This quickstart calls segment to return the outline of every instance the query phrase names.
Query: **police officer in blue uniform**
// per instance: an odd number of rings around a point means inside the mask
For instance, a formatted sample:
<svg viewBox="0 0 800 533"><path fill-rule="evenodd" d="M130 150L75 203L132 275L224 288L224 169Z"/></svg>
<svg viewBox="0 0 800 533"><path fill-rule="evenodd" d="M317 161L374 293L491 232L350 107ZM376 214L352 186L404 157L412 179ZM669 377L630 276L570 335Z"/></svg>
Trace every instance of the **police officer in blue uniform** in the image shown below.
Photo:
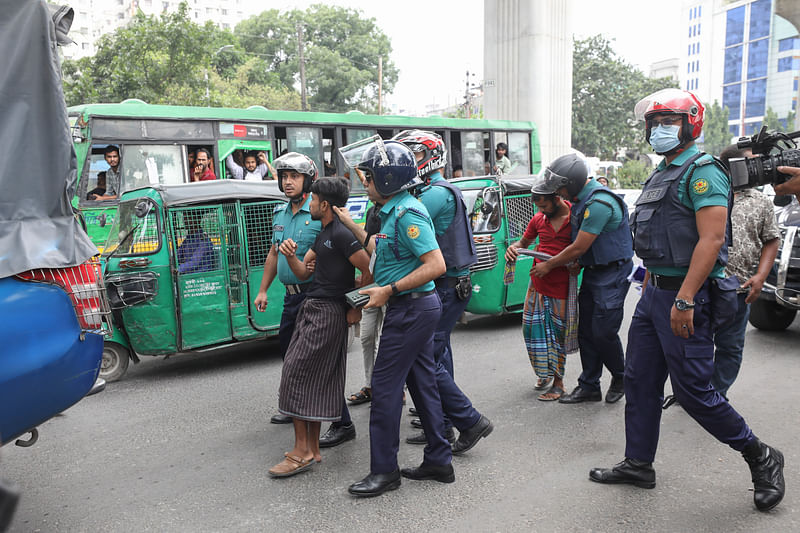
<svg viewBox="0 0 800 533"><path fill-rule="evenodd" d="M375 203L380 203L381 232L374 237L373 271L376 287L360 291L371 298L365 307L377 307L388 303L378 351L372 377L372 398L370 418L370 474L349 487L349 493L358 496L375 496L400 487L401 476L419 480L429 479L447 483L454 482L450 445L444 435L444 423L440 397L436 384L433 354L434 332L441 313L441 306L433 280L445 274L446 266L436 241L433 226L427 211L407 190L419 184L413 153L401 143L394 141L384 143L378 138L372 141L357 159L359 171L364 173L368 194ZM423 461L419 467L398 469L397 458L404 381L408 386L428 438ZM347 146L341 149L344 159L350 163Z"/></svg>
<svg viewBox="0 0 800 533"><path fill-rule="evenodd" d="M692 93L675 89L666 89L648 96L636 105L636 116L646 122L646 136L655 152L665 157L645 184L633 217L635 251L647 267L648 275L629 330L625 376L627 403L625 412L626 438L625 460L611 468L596 468L590 471L590 479L600 483L624 483L646 488L655 487L655 472L652 465L657 448L665 379L669 376L675 397L685 411L718 440L741 452L751 471L755 506L762 511L772 509L782 500L785 490L782 452L759 441L744 420L711 384L714 366L713 326L724 322L734 310L734 305L726 305L726 294L735 299L736 281L729 288L722 282L731 227L727 223L731 197L729 180L723 167L711 157L698 151L694 141L701 134L704 107Z"/></svg>
<svg viewBox="0 0 800 533"><path fill-rule="evenodd" d="M477 261L477 254L465 204L460 189L444 179L440 169L446 166L446 148L440 136L432 132L417 130L406 130L396 135L394 139L408 146L415 154L418 176L425 186L416 189L419 199L431 216L437 241L447 267L445 274L435 280L436 290L442 305L442 313L434 334L434 359L437 367L436 378L443 409L446 416L446 437L453 440L452 424L460 430L459 439L453 444L453 454L461 454L475 446L480 439L489 435L493 429L491 421L476 410L454 381L453 358L450 340L451 332L466 308L472 293L469 267ZM407 443L424 445L427 439L423 433L405 439Z"/></svg>
<svg viewBox="0 0 800 533"><path fill-rule="evenodd" d="M578 385L571 393L560 398L559 403L577 403L601 400L600 379L604 365L609 370L612 380L605 399L610 404L618 401L624 396L624 353L618 333L623 319L625 298L630 285L628 277L632 269L632 243L627 208L623 199L595 181L589 179L591 173L587 161L577 155L571 154L557 158L544 171L545 184L572 201L571 214L572 244L550 260L534 265L535 276L543 277L553 269L577 260L583 268L583 278L579 294L579 315L578 338L582 367Z"/></svg>
<svg viewBox="0 0 800 533"><path fill-rule="evenodd" d="M280 353L284 357L294 330L296 318L305 297L305 291L311 286L312 276L307 280L299 280L292 271L286 258L294 253L301 261L321 230L321 222L312 220L309 208L311 185L318 175L314 161L304 154L289 152L274 160L273 165L277 172L279 189L288 197L289 202L276 208L273 219L273 233L272 244L264 265L264 271L259 291L254 303L257 310L263 312L268 305L267 291L276 277L286 287L279 331ZM343 398L344 409L339 424L350 429L351 438L355 438L355 430ZM277 424L292 424L292 418L281 414L277 414L271 417L271 422Z"/></svg>

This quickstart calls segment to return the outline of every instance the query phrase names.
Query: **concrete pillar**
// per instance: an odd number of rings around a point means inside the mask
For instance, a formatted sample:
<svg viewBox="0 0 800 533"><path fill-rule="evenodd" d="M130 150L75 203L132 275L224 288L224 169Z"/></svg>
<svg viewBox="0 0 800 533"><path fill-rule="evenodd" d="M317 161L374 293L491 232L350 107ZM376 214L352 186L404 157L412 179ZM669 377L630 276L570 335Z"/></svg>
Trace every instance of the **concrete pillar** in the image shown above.
<svg viewBox="0 0 800 533"><path fill-rule="evenodd" d="M541 161L545 165L553 159L570 151L571 141L572 74L573 35L571 24L572 0L484 0L484 110L486 118L532 121L537 125L541 149Z"/></svg>

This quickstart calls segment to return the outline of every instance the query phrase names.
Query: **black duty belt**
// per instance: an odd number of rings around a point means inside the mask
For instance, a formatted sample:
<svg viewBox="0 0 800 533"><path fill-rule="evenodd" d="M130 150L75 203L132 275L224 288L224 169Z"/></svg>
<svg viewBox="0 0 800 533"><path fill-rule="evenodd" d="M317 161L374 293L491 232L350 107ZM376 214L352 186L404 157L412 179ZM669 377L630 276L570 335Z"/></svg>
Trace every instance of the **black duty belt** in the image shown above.
<svg viewBox="0 0 800 533"><path fill-rule="evenodd" d="M400 295L394 295L389 298L389 303L394 304L402 302L408 300L413 300L418 299L434 294L436 290L428 290L430 291L418 292L412 292Z"/></svg>
<svg viewBox="0 0 800 533"><path fill-rule="evenodd" d="M292 284L286 285L286 292L291 295L295 295L303 293L310 287L310 282L305 284Z"/></svg>
<svg viewBox="0 0 800 533"><path fill-rule="evenodd" d="M651 273L650 274L650 283L657 288L667 290L679 290L684 282L685 277L679 276L667 276Z"/></svg>
<svg viewBox="0 0 800 533"><path fill-rule="evenodd" d="M448 288L448 289L456 287L459 283L460 277L443 276L435 280L436 287L441 288Z"/></svg>
<svg viewBox="0 0 800 533"><path fill-rule="evenodd" d="M606 264L596 265L588 265L583 268L591 270L599 270L619 267L627 263L630 259L619 259L621 260L614 261Z"/></svg>

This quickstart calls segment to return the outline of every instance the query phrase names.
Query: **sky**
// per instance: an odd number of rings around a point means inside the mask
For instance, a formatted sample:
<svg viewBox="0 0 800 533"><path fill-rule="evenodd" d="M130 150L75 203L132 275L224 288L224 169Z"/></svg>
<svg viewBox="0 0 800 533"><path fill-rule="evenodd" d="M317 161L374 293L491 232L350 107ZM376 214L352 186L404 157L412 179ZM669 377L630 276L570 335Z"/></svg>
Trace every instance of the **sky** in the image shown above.
<svg viewBox="0 0 800 533"><path fill-rule="evenodd" d="M466 72L470 71L472 81L481 82L483 69L483 0L442 0L417 4L362 0L325 0L325 4L352 8L362 11L364 16L375 19L378 27L390 38L393 50L391 60L400 70L399 79L392 94L385 96L385 113L391 112L392 106L417 114L423 114L429 104L445 107L462 102L465 91ZM600 33L613 42L612 46L620 57L647 73L652 62L679 57L680 10L683 2L679 0L573 0L572 26L575 37L580 39ZM279 3L271 0L245 0L260 9L304 9L320 1L286 0ZM525 1L549 1L545 0L520 0Z"/></svg>

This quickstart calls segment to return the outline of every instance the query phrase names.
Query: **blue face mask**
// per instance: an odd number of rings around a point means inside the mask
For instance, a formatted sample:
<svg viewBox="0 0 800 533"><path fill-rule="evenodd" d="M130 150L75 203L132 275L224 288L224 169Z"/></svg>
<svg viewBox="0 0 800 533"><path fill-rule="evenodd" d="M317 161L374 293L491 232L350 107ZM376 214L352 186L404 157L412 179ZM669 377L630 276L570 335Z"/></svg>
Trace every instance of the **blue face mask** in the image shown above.
<svg viewBox="0 0 800 533"><path fill-rule="evenodd" d="M666 153L680 145L680 140L678 136L681 128L679 125L669 126L659 125L652 129L649 141L650 144L656 153L661 154Z"/></svg>

